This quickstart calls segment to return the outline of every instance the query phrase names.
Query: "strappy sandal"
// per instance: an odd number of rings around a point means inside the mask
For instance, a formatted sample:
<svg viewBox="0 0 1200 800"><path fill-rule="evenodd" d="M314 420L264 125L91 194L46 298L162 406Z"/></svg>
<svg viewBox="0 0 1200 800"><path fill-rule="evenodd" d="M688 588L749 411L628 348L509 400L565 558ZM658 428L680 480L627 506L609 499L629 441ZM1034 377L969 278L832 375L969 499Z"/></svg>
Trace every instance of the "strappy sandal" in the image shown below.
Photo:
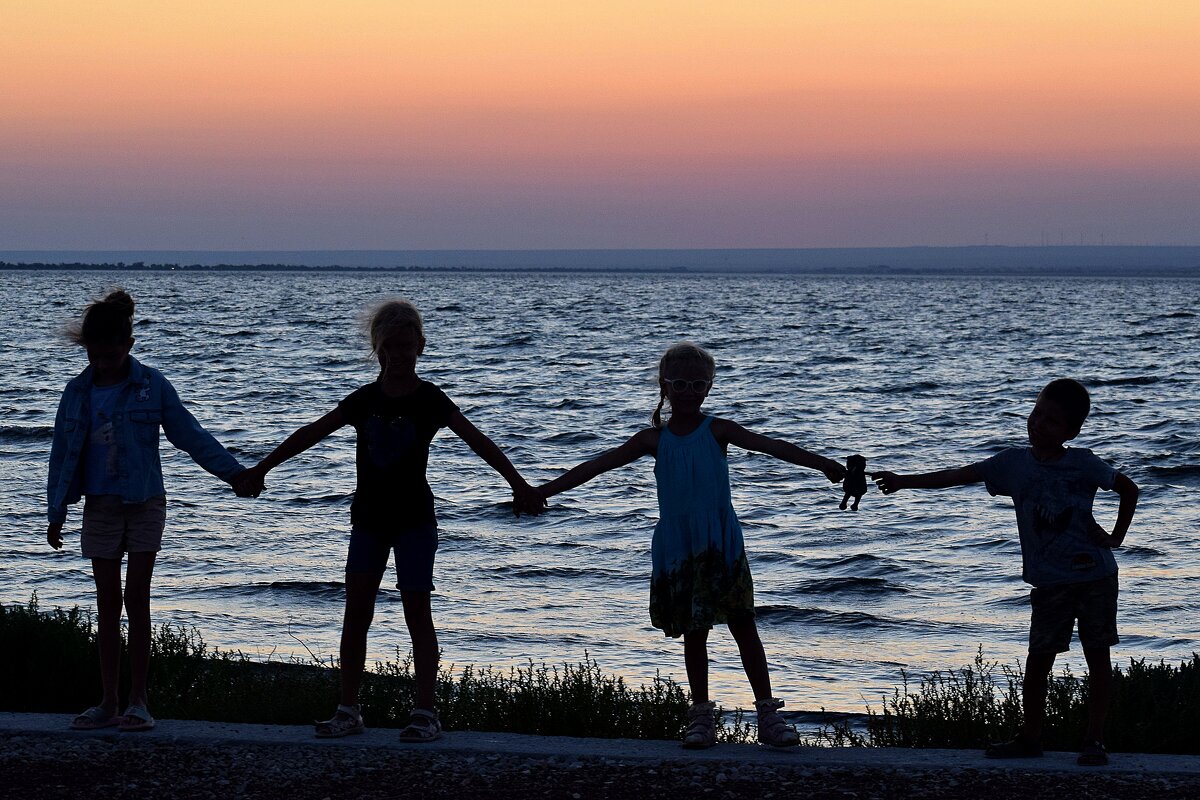
<svg viewBox="0 0 1200 800"><path fill-rule="evenodd" d="M795 728L784 720L778 710L784 706L784 701L776 698L766 698L755 702L758 719L758 738L759 742L775 747L789 747L798 745L801 740Z"/></svg>
<svg viewBox="0 0 1200 800"><path fill-rule="evenodd" d="M339 704L335 713L329 720L315 722L314 733L317 738L339 738L351 735L357 735L365 732L365 726L358 705L349 706Z"/></svg>
<svg viewBox="0 0 1200 800"><path fill-rule="evenodd" d="M121 716L114 715L99 706L95 706L88 709L76 716L70 725L71 730L95 730L118 726L122 720Z"/></svg>
<svg viewBox="0 0 1200 800"><path fill-rule="evenodd" d="M408 725L400 731L399 738L400 742L417 743L426 743L439 739L442 735L442 730L438 716L435 711L417 708L411 711Z"/></svg>
<svg viewBox="0 0 1200 800"><path fill-rule="evenodd" d="M682 746L687 749L705 749L716 745L715 724L715 702L706 702L704 703L694 703L687 711L688 726L683 737Z"/></svg>

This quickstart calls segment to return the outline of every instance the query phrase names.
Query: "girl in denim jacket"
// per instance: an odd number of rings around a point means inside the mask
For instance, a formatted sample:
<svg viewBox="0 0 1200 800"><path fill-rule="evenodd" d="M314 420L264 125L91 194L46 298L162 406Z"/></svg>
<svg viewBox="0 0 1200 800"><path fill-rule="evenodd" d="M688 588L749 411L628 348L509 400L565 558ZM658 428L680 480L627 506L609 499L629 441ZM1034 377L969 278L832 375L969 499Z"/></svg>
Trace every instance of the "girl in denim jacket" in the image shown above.
<svg viewBox="0 0 1200 800"><path fill-rule="evenodd" d="M160 550L165 517L165 494L158 448L160 426L172 444L188 453L201 467L228 482L244 468L186 411L172 385L157 371L131 358L133 301L125 291L116 290L86 308L81 321L67 332L72 340L86 349L89 366L66 386L57 412L49 467L47 541L53 549L60 549L68 505L84 498L81 543L82 556L90 558L97 592L97 630L103 691L102 701L73 719L72 729L93 729L117 726L124 731L150 730L155 722L147 710L147 681L151 633L149 591L156 554ZM126 711L117 715L120 650L120 618L123 604L128 616L131 685ZM122 597L121 564L124 553L129 553L124 592Z"/></svg>

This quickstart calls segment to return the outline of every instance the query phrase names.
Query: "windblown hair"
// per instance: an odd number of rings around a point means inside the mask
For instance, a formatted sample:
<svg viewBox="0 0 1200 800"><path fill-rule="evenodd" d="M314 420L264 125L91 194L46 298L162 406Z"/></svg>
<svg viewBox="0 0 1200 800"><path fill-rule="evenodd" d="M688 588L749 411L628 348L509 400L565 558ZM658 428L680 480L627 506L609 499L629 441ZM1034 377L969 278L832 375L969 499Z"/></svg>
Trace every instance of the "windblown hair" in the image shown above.
<svg viewBox="0 0 1200 800"><path fill-rule="evenodd" d="M364 327L370 342L372 356L376 355L384 342L397 333L408 330L415 331L420 338L424 339L423 323L419 311L408 299L394 297L380 301L368 309L364 319Z"/></svg>
<svg viewBox="0 0 1200 800"><path fill-rule="evenodd" d="M74 343L84 347L94 344L122 344L132 338L132 319L135 307L133 299L123 289L115 288L104 297L92 302L86 307L80 320L69 325L66 330L67 337Z"/></svg>
<svg viewBox="0 0 1200 800"><path fill-rule="evenodd" d="M658 382L660 394L660 400L651 418L651 423L654 428L661 428L663 424L661 414L663 408L667 401L667 395L663 381L672 368L684 365L701 365L706 371L710 381L715 375L715 360L709 352L698 345L691 342L684 341L671 346L660 359L658 371Z"/></svg>
<svg viewBox="0 0 1200 800"><path fill-rule="evenodd" d="M1062 378L1051 381L1043 388L1040 394L1058 404L1066 413L1071 423L1077 432L1081 429L1090 412L1090 397L1088 391L1082 384L1075 380L1067 378Z"/></svg>

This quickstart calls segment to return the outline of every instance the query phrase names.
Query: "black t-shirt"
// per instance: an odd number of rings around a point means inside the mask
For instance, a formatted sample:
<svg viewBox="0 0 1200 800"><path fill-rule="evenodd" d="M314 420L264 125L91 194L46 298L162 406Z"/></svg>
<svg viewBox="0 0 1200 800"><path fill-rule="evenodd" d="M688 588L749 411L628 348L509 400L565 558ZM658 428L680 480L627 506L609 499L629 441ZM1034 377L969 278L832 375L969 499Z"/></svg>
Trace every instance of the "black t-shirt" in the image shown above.
<svg viewBox="0 0 1200 800"><path fill-rule="evenodd" d="M366 385L346 397L339 405L347 420L356 430L357 487L351 510L352 524L387 533L435 522L433 495L425 475L431 441L439 429L446 426L457 407L436 385L422 380L417 389L406 396L395 398L386 396L377 382Z"/></svg>

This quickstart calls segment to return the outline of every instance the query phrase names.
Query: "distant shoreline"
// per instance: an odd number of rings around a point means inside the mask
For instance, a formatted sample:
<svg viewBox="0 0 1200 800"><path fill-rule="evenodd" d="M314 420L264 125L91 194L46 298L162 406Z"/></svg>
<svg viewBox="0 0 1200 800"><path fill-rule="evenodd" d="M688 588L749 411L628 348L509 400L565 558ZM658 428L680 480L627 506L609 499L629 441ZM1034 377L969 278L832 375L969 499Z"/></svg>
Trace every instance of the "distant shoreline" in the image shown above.
<svg viewBox="0 0 1200 800"><path fill-rule="evenodd" d="M212 271L333 272L382 272L698 274L865 275L1132 277L1200 277L1200 246L1108 246L1063 245L1034 247L990 246L936 247L560 250L329 250L229 251L171 250L0 250L0 270Z"/></svg>

